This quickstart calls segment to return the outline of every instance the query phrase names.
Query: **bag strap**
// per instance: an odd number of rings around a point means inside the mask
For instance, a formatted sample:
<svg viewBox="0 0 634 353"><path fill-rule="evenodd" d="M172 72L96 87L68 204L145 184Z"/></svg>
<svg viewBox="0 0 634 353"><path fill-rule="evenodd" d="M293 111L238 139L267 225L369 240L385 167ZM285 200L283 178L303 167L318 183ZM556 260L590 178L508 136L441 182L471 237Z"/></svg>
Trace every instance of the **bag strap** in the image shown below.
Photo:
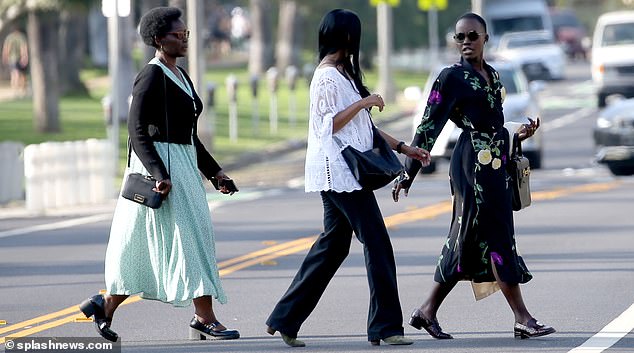
<svg viewBox="0 0 634 353"><path fill-rule="evenodd" d="M518 133L514 133L513 136L513 152L511 157L516 156L523 156L522 148L521 146L521 142L519 141L519 137Z"/></svg>
<svg viewBox="0 0 634 353"><path fill-rule="evenodd" d="M163 72L163 86L165 95L164 102L165 122L166 128L168 156L168 172L171 178L170 152L169 133L169 123L167 113L167 101L166 80L166 76ZM130 166L131 150L132 152L131 140L128 135L128 148L127 165L128 169Z"/></svg>
<svg viewBox="0 0 634 353"><path fill-rule="evenodd" d="M375 132L378 133L378 129L375 124L374 124L372 119L370 110L366 108L365 110L367 111L368 115L371 124L372 130L373 135ZM333 135L333 138L335 141L339 146L339 147L343 147L343 144L339 138Z"/></svg>

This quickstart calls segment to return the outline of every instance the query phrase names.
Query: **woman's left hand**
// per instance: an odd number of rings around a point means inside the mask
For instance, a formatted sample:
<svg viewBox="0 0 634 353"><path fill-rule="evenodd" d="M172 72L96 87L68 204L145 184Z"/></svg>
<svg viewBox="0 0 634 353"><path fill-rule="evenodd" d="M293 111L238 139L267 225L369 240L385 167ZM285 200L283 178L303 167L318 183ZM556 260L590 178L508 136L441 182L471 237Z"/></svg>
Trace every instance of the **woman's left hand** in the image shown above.
<svg viewBox="0 0 634 353"><path fill-rule="evenodd" d="M423 166L423 167L427 167L431 162L431 157L430 153L426 150L422 148L418 147L414 147L407 145L403 145L401 148L402 153L408 157L414 159L419 160Z"/></svg>
<svg viewBox="0 0 634 353"><path fill-rule="evenodd" d="M231 190L226 186L228 185L222 181L225 180L231 180L231 178L225 174L221 169L215 176L215 177L218 181L219 187L219 191L224 194L232 194L236 191Z"/></svg>
<svg viewBox="0 0 634 353"><path fill-rule="evenodd" d="M528 118L528 119L530 123L528 124L523 124L521 128L519 129L518 133L518 137L520 142L525 140L530 137L534 135L535 131L539 128L540 124L540 119L538 116L535 121L530 118Z"/></svg>

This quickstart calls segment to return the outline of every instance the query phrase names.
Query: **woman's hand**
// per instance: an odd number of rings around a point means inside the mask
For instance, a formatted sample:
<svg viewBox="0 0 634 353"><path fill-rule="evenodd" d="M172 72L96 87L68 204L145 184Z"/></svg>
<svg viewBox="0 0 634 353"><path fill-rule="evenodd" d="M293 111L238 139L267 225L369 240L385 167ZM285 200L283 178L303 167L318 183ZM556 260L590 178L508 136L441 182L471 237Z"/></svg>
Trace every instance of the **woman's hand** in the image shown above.
<svg viewBox="0 0 634 353"><path fill-rule="evenodd" d="M398 202L399 201L400 191L404 189L404 196L407 197L408 195L409 187L404 187L401 182L404 180L400 178L396 180L395 179L394 184L392 190L392 195L394 202Z"/></svg>
<svg viewBox="0 0 634 353"><path fill-rule="evenodd" d="M152 190L161 194L163 199L165 199L171 190L172 186L171 180L169 179L165 179L160 181L156 181L156 187Z"/></svg>
<svg viewBox="0 0 634 353"><path fill-rule="evenodd" d="M537 119L533 121L530 117L528 119L530 123L528 124L523 124L521 128L518 131L518 138L520 142L521 142L534 135L535 131L539 128L540 124L540 119L538 116Z"/></svg>
<svg viewBox="0 0 634 353"><path fill-rule="evenodd" d="M384 108L385 104L381 95L377 94L371 94L371 95L364 98L363 97L364 108L366 109L370 109L375 106L378 107L380 112L382 112L383 108Z"/></svg>
<svg viewBox="0 0 634 353"><path fill-rule="evenodd" d="M431 157L430 153L426 150L419 147L414 147L407 145L403 145L401 148L401 152L410 158L415 159L420 161L423 167L428 167L431 162Z"/></svg>
<svg viewBox="0 0 634 353"><path fill-rule="evenodd" d="M225 174L221 169L215 176L215 177L218 181L219 191L224 194L228 194L233 195L235 192L235 190L230 189L227 184L223 181L226 180L231 180L231 178Z"/></svg>

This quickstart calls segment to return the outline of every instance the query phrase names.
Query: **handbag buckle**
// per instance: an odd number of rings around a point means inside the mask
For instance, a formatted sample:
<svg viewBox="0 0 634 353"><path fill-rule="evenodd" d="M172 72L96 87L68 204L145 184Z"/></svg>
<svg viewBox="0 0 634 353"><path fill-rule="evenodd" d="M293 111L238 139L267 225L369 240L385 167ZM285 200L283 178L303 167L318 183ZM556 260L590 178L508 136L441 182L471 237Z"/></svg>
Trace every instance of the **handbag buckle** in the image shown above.
<svg viewBox="0 0 634 353"><path fill-rule="evenodd" d="M141 203L143 203L145 201L145 197L143 195L137 194L135 192L134 197L134 201Z"/></svg>
<svg viewBox="0 0 634 353"><path fill-rule="evenodd" d="M523 172L523 176L526 177L530 176L530 167L526 167L528 168L524 168Z"/></svg>

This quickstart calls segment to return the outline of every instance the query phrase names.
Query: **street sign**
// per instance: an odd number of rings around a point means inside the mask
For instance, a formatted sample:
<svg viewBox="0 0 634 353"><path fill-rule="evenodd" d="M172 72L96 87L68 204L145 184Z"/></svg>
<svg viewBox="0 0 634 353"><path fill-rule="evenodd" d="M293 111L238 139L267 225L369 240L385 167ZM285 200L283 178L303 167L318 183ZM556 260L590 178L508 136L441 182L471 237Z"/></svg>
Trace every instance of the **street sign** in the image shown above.
<svg viewBox="0 0 634 353"><path fill-rule="evenodd" d="M426 11L427 11L433 8L432 7L436 9L437 10L444 10L446 9L448 4L448 0L418 0L418 6L421 10Z"/></svg>
<svg viewBox="0 0 634 353"><path fill-rule="evenodd" d="M382 3L386 3L391 6L394 7L399 5L400 4L400 0L370 0L370 4L373 6L377 6Z"/></svg>

